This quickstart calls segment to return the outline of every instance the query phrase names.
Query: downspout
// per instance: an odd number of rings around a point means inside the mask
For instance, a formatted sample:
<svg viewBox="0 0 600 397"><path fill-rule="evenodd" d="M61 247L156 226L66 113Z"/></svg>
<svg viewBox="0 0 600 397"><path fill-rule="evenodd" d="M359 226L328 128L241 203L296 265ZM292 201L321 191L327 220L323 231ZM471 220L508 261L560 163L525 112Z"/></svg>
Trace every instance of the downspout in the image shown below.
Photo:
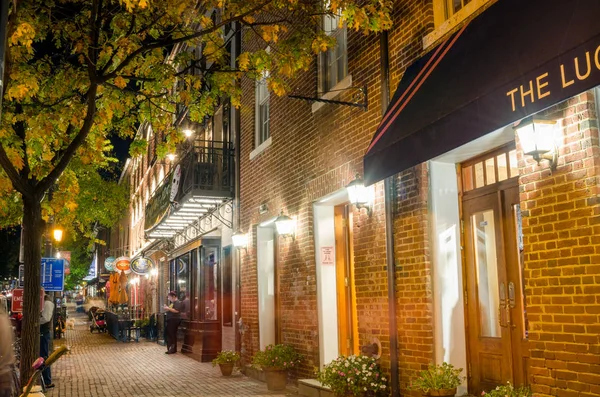
<svg viewBox="0 0 600 397"><path fill-rule="evenodd" d="M233 230L234 233L240 230L241 224L240 197L240 171L241 133L240 110L232 106L230 110L232 114L231 126L233 131L234 141L234 163L235 183L234 190L234 207L235 211L234 215ZM240 333L241 305L241 253L239 249L233 248L237 251L236 282L236 291L235 314L234 320L235 322L235 347L238 352L242 350L242 337ZM236 22L233 27L235 31L233 50L234 56L230 63L233 68L237 68L237 58L241 52L241 26L239 22Z"/></svg>
<svg viewBox="0 0 600 397"><path fill-rule="evenodd" d="M390 347L390 360L391 382L392 397L398 397L400 394L399 381L398 348L398 339L396 315L396 300L395 265L394 238L394 213L396 184L394 175L385 179L384 184L385 193L384 198L385 203L386 249L388 292L389 327ZM388 34L385 30L380 36L380 61L382 116L388 108L390 95L389 82L389 53Z"/></svg>

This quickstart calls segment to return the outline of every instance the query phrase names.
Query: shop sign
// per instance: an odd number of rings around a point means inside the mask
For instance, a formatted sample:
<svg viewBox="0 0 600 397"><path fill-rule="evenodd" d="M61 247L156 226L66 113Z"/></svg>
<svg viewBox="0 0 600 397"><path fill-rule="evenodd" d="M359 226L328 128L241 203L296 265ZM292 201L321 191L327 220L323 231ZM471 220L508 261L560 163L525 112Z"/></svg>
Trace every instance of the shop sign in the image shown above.
<svg viewBox="0 0 600 397"><path fill-rule="evenodd" d="M47 291L56 292L63 291L64 287L65 262L63 259L49 258L42 258L41 265L41 286Z"/></svg>
<svg viewBox="0 0 600 397"><path fill-rule="evenodd" d="M116 259L116 258L111 256L105 259L104 267L107 271L112 272L115 270L115 267L114 267Z"/></svg>
<svg viewBox="0 0 600 397"><path fill-rule="evenodd" d="M321 265L324 266L329 266L334 265L334 247L321 247Z"/></svg>
<svg viewBox="0 0 600 397"><path fill-rule="evenodd" d="M114 264L114 268L118 271L122 271L126 273L127 274L131 272L130 259L129 257L120 257L115 260Z"/></svg>
<svg viewBox="0 0 600 397"><path fill-rule="evenodd" d="M12 293L11 304L11 311L20 313L23 312L23 304L24 290L20 288L18 289L13 289ZM41 288L40 297L40 311L44 310L43 309L44 297L45 293L44 288Z"/></svg>
<svg viewBox="0 0 600 397"><path fill-rule="evenodd" d="M171 181L165 183L158 188L154 196L150 199L148 204L145 209L144 228L147 231L151 230L156 226L170 213L171 203L170 197L171 193Z"/></svg>
<svg viewBox="0 0 600 397"><path fill-rule="evenodd" d="M153 262L150 258L140 257L135 259L131 262L131 270L135 273L139 275L144 275L148 274L151 269L155 266Z"/></svg>

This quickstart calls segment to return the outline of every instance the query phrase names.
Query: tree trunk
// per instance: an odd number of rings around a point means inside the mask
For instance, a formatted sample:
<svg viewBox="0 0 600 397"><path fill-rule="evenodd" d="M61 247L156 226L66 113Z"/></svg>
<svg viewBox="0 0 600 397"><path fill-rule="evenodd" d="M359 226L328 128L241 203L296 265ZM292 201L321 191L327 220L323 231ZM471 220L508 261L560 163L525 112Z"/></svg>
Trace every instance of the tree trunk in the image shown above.
<svg viewBox="0 0 600 397"><path fill-rule="evenodd" d="M21 355L20 370L21 384L25 384L33 372L31 368L34 361L39 357L40 351L39 323L40 317L40 295L41 283L40 273L42 253L42 240L45 224L42 219L42 210L40 200L23 197L24 204L23 227L24 267L24 291L23 314L23 323L21 337Z"/></svg>

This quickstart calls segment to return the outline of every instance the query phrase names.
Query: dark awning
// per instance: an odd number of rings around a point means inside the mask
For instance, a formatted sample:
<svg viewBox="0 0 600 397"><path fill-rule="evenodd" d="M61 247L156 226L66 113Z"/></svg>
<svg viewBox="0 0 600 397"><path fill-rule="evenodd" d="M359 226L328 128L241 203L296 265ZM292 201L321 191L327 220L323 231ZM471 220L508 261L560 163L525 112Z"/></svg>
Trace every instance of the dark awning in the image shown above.
<svg viewBox="0 0 600 397"><path fill-rule="evenodd" d="M600 84L600 0L575 0L566 2L561 0L500 0L407 69L364 158L365 182L370 184L442 154L475 139Z"/></svg>

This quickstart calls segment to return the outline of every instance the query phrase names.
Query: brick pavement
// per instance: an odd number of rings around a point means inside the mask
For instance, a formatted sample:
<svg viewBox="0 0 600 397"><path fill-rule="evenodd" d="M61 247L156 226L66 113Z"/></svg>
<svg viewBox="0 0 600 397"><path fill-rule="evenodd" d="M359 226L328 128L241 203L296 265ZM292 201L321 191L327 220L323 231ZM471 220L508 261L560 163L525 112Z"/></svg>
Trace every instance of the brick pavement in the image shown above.
<svg viewBox="0 0 600 397"><path fill-rule="evenodd" d="M155 343L144 341L129 343L118 342L106 334L90 334L87 318L80 315L76 317L76 330L67 330L66 338L56 342L56 344L66 343L71 348L71 352L60 359L52 368L53 378L56 388L47 392L46 397L136 397L141 396L164 397L221 396L268 396L272 397L296 395L296 391L291 387L284 392L269 392L265 384L238 373L226 378L221 376L218 368L213 368L210 363L200 363L182 354L164 355L165 348Z"/></svg>

